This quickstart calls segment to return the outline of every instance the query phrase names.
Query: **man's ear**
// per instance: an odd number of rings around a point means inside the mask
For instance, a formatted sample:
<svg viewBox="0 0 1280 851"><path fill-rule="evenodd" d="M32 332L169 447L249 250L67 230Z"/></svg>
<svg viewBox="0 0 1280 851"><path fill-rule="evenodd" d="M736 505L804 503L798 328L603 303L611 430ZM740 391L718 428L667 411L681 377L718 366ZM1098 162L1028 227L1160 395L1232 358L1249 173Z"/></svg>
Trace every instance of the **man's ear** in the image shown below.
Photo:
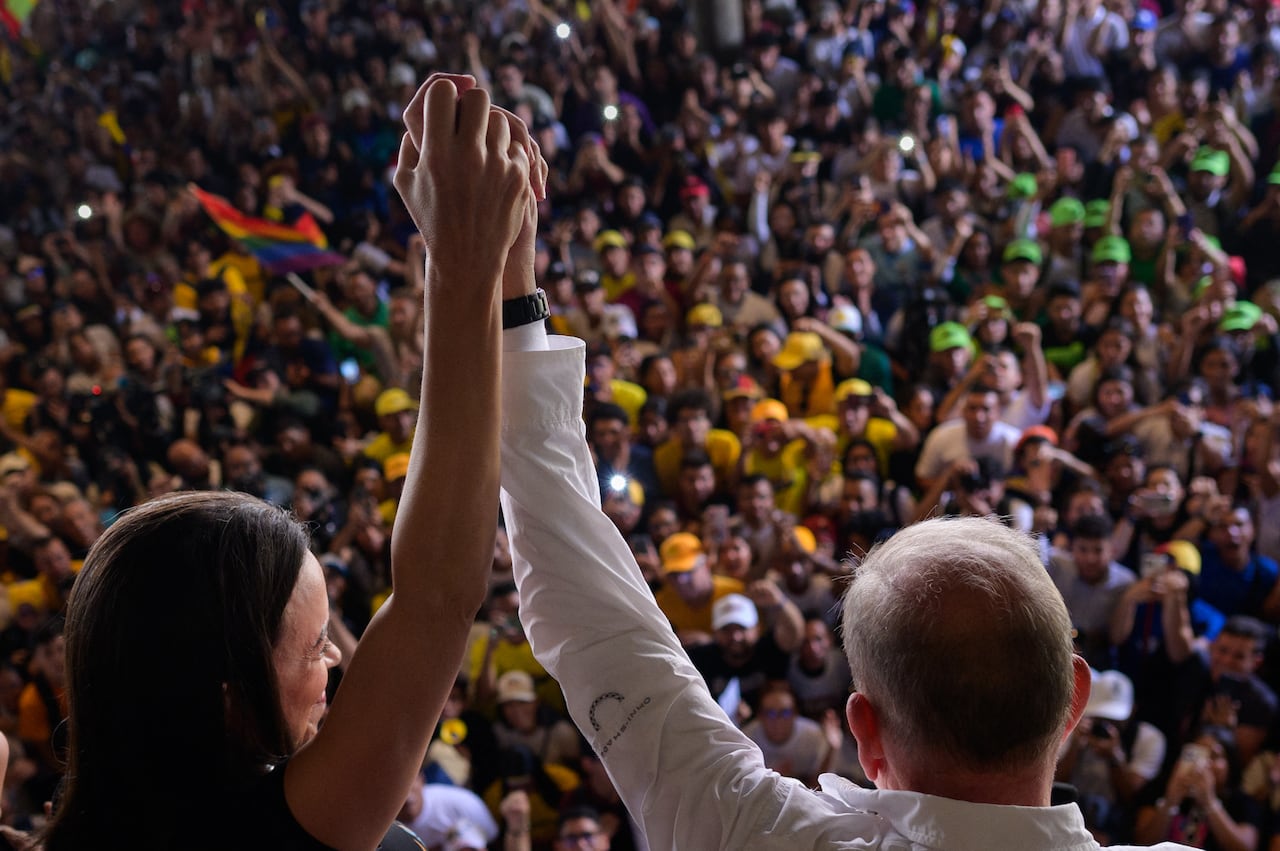
<svg viewBox="0 0 1280 851"><path fill-rule="evenodd" d="M884 752L881 740L881 727L875 708L863 694L856 692L849 697L846 706L846 717L849 728L857 743L859 762L868 779L874 784L884 769Z"/></svg>
<svg viewBox="0 0 1280 851"><path fill-rule="evenodd" d="M1092 685L1092 673L1088 664L1080 655L1076 654L1073 658L1073 690L1069 720L1063 735L1063 742L1075 730L1083 715L1090 696Z"/></svg>

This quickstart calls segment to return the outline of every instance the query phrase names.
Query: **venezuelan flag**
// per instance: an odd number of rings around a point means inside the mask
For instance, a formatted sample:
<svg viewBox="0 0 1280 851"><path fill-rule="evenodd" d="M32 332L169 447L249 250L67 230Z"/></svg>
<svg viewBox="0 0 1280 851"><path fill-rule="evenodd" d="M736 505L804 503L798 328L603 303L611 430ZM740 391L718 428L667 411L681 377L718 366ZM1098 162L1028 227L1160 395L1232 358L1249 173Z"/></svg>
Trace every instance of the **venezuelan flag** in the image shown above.
<svg viewBox="0 0 1280 851"><path fill-rule="evenodd" d="M38 0L0 0L0 23L6 27L13 38L19 39L22 27L31 14Z"/></svg>
<svg viewBox="0 0 1280 851"><path fill-rule="evenodd" d="M224 233L235 239L262 264L269 273L279 275L346 263L346 258L342 255L328 250L327 240L312 216L307 212L291 226L245 215L235 208L225 199L192 186L191 190L207 213Z"/></svg>

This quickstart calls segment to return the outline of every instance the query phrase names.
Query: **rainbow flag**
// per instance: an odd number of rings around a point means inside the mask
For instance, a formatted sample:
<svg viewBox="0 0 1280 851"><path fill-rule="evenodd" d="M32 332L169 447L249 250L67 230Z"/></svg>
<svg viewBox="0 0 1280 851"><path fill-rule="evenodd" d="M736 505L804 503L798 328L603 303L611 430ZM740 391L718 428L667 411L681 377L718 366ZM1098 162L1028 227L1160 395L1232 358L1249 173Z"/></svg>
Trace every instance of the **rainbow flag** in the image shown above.
<svg viewBox="0 0 1280 851"><path fill-rule="evenodd" d="M31 14L38 0L0 0L0 23L6 27L13 38L19 39L22 27Z"/></svg>
<svg viewBox="0 0 1280 851"><path fill-rule="evenodd" d="M223 232L235 239L258 260L269 273L279 275L346 263L348 258L328 250L327 239L311 215L307 212L292 225L286 225L246 215L235 208L225 199L192 186L191 189L206 212Z"/></svg>

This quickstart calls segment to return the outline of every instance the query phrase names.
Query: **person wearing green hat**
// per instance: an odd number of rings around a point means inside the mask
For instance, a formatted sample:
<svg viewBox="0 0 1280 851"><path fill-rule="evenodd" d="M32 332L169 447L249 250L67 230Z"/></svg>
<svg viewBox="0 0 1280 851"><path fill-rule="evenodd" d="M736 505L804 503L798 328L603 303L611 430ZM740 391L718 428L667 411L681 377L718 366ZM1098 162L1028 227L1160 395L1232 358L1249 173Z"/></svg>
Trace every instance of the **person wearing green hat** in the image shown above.
<svg viewBox="0 0 1280 851"><path fill-rule="evenodd" d="M1129 264L1133 258L1129 242L1122 237L1114 235L1107 235L1098 240L1094 245L1091 252L1092 276L1101 286L1108 299L1114 298L1129 280Z"/></svg>
<svg viewBox="0 0 1280 851"><path fill-rule="evenodd" d="M1086 231L1107 228L1110 222L1111 203L1106 199L1094 199L1085 203L1085 213L1083 224Z"/></svg>
<svg viewBox="0 0 1280 851"><path fill-rule="evenodd" d="M1248 156L1239 150L1239 143L1231 143L1226 151L1203 145L1197 149L1190 162L1187 179L1186 204L1195 227L1207 234L1221 237L1247 197L1254 180L1254 170Z"/></svg>
<svg viewBox="0 0 1280 851"><path fill-rule="evenodd" d="M1020 238L1012 241L1005 248L1002 254L1002 264L1000 270L1001 293L1015 313L1020 313L1027 305L1040 277L1043 254L1041 248L1034 240Z"/></svg>
<svg viewBox="0 0 1280 851"><path fill-rule="evenodd" d="M949 321L935 326L929 334L929 357L926 381L934 389L935 399L940 399L961 381L968 371L974 356L973 342L967 327L959 322Z"/></svg>
<svg viewBox="0 0 1280 851"><path fill-rule="evenodd" d="M1063 197L1054 202L1050 209L1050 227L1046 237L1046 261L1043 274L1043 283L1047 285L1064 281L1079 281L1084 263L1084 245L1086 215L1085 206L1080 200L1070 197Z"/></svg>

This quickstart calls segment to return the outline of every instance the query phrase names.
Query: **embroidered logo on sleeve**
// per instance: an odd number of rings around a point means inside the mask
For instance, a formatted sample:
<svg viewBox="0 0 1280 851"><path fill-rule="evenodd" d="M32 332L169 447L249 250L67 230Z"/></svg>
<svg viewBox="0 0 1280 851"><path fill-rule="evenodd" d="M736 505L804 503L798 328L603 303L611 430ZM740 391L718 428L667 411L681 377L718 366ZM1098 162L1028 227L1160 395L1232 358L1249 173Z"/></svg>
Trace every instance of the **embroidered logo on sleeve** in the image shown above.
<svg viewBox="0 0 1280 851"><path fill-rule="evenodd" d="M607 692L602 694L593 701L589 711L589 720L593 730L598 733L605 732L605 738L594 748L599 756L603 757L627 730L638 713L650 705L653 699L647 696L629 707L625 696L617 692Z"/></svg>

